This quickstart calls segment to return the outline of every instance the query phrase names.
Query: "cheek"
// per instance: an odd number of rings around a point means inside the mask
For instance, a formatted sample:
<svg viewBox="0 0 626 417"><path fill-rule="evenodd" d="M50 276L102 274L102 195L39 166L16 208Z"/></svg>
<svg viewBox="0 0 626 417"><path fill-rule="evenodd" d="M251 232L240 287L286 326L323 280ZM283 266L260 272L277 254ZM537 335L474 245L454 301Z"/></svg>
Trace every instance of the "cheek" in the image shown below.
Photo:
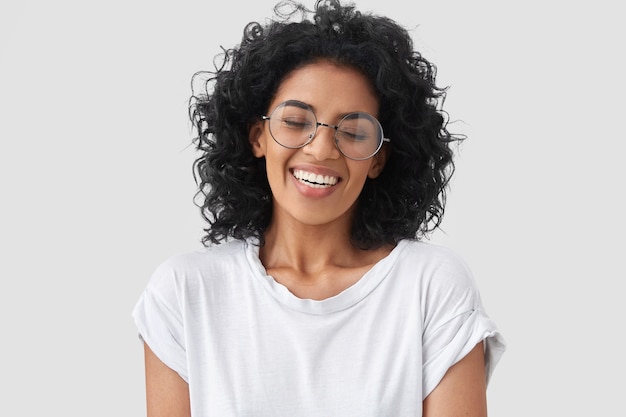
<svg viewBox="0 0 626 417"><path fill-rule="evenodd" d="M276 185L278 181L282 182L285 178L287 170L287 162L293 151L282 147L278 148L269 143L267 148L265 148L264 153L266 164L266 171L271 186L273 181Z"/></svg>
<svg viewBox="0 0 626 417"><path fill-rule="evenodd" d="M351 174L351 178L362 184L364 183L372 170L372 160L367 160L365 161L350 161L352 162L349 167Z"/></svg>

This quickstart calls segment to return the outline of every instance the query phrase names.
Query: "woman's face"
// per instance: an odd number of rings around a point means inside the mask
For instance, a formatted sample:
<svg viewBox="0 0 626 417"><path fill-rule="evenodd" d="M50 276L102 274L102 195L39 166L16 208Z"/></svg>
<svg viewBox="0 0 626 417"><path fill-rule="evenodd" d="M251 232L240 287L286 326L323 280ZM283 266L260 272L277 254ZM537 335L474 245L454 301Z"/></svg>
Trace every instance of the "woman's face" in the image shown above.
<svg viewBox="0 0 626 417"><path fill-rule="evenodd" d="M335 222L345 222L344 226L350 224L350 216L367 177L373 178L379 175L384 166L386 151L384 147L372 158L359 161L348 159L336 147L334 138L335 130L329 127L319 126L313 140L301 149L290 149L283 147L272 138L269 128L269 121L260 121L251 127L249 137L255 157L265 157L268 180L272 191L274 203L273 222L285 220L311 225L320 225ZM379 107L379 101L368 79L362 74L354 69L325 61L320 61L303 66L287 75L280 85L269 107L269 113L278 105L288 100L295 100L307 104L314 112L319 122L336 126L345 115L355 112L365 112L377 118Z"/></svg>

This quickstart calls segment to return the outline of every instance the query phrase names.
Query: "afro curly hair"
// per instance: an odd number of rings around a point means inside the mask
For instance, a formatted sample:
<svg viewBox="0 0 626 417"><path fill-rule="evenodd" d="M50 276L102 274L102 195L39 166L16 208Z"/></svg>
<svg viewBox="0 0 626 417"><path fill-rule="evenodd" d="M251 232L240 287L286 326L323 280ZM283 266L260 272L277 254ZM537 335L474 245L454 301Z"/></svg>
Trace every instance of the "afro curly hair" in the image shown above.
<svg viewBox="0 0 626 417"><path fill-rule="evenodd" d="M254 158L248 138L248 127L265 113L283 78L295 69L319 60L327 60L359 70L369 79L378 96L380 104L379 120L387 137L392 139L389 157L382 173L376 178L367 180L357 202L351 232L352 244L365 250L405 239L419 239L439 226L444 212L447 186L454 170L451 142L464 139L447 131L447 114L441 109L447 89L436 86L436 67L415 50L409 32L389 18L359 12L353 5L343 5L337 0L319 0L312 11L293 1L280 2L275 8L275 18L264 24L253 22L246 26L241 44L218 55L221 62L212 72L199 72L193 76L194 86L200 80L200 88L194 90L189 107L190 117L197 133L195 140L200 155L194 163L194 175L198 185L197 204L209 225L201 241L206 245L230 238L245 240L253 237L261 244L272 217L272 200L263 159Z"/></svg>

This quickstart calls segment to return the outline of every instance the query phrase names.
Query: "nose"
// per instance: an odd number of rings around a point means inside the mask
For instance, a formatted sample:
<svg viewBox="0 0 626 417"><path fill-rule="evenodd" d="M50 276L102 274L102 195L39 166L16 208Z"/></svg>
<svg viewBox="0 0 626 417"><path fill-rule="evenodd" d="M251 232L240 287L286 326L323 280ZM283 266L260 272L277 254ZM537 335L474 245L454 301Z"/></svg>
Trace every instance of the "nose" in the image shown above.
<svg viewBox="0 0 626 417"><path fill-rule="evenodd" d="M321 161L327 159L336 159L340 157L341 153L336 145L335 132L335 128L334 126L322 123L318 123L318 127L313 135L312 139L307 145L302 148L304 152L312 156L317 160Z"/></svg>

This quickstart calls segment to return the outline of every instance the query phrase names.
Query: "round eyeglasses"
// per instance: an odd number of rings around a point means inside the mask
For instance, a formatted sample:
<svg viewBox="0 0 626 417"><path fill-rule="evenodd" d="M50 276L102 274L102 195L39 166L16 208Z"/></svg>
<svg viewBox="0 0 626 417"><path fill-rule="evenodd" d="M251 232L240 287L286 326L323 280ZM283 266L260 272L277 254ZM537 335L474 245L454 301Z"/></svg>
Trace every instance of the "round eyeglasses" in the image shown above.
<svg viewBox="0 0 626 417"><path fill-rule="evenodd" d="M338 124L334 125L318 122L315 114L308 104L295 100L289 100L279 104L268 116L260 116L264 120L268 120L270 133L275 142L284 147L292 149L302 148L313 140L319 126L331 128L335 130L334 138L335 144L341 153L346 157L353 160L365 160L374 156L382 146L383 142L390 142L390 139L384 138L382 126L376 118L364 112L356 112L345 115Z"/></svg>

